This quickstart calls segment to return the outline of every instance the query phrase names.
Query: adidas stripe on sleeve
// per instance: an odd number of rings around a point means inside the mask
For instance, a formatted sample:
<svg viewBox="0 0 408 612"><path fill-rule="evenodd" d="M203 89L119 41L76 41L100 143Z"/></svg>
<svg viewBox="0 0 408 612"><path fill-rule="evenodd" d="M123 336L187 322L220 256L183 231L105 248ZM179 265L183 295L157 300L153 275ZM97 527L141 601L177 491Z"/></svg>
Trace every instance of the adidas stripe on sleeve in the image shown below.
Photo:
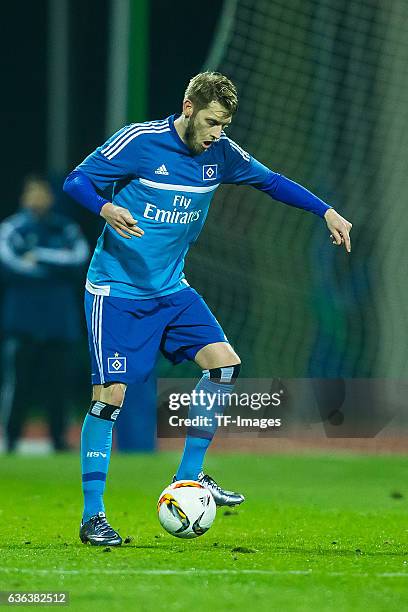
<svg viewBox="0 0 408 612"><path fill-rule="evenodd" d="M127 126L114 135L100 150L103 155L108 159L111 160L118 156L128 145L137 139L137 137L143 134L152 134L165 132L170 130L169 122L166 118L165 120L148 122Z"/></svg>
<svg viewBox="0 0 408 612"><path fill-rule="evenodd" d="M171 131L168 120L155 121L128 125L123 128L116 133L103 145L86 158L77 168L79 170L87 175L96 187L103 190L116 181L123 179L127 177L133 178L139 176L139 170L138 163L141 155L141 151L143 140L142 136L146 134L159 134L164 132Z"/></svg>
<svg viewBox="0 0 408 612"><path fill-rule="evenodd" d="M225 166L223 183L236 184L243 184L256 186L264 183L271 173L269 169L250 155L235 142L222 133L221 138L225 148Z"/></svg>

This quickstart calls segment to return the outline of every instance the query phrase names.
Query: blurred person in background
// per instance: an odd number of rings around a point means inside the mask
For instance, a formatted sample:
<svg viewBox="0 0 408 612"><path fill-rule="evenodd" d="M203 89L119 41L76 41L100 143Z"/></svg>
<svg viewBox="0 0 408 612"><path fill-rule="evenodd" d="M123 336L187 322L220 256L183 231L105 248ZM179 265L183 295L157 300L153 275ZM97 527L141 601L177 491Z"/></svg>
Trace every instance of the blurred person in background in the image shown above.
<svg viewBox="0 0 408 612"><path fill-rule="evenodd" d="M77 224L53 211L54 196L49 182L43 177L32 175L25 177L21 197L21 210L3 221L0 226L0 262L3 284L3 301L1 310L2 346L2 368L3 376L0 408L9 452L14 450L22 432L27 413L35 402L46 411L53 448L58 451L67 449L65 437L69 398L59 392L62 371L68 379L73 371L73 348L80 336L81 323L78 299L78 283L89 256L89 248Z"/></svg>

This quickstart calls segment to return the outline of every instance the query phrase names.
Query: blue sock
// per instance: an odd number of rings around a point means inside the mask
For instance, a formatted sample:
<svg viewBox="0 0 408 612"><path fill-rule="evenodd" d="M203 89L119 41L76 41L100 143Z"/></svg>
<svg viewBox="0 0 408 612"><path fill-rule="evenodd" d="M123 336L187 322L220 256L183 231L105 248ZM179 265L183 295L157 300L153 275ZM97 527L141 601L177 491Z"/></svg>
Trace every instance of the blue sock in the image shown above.
<svg viewBox="0 0 408 612"><path fill-rule="evenodd" d="M198 475L202 472L205 454L212 440L210 439L195 437L187 434L182 458L176 475L176 480L196 480Z"/></svg>
<svg viewBox="0 0 408 612"><path fill-rule="evenodd" d="M198 476L202 471L205 454L215 434L217 428L217 424L214 414L222 414L226 404L225 397L231 393L234 385L216 382L210 379L210 371L204 370L203 375L195 389L196 392L204 391L203 399L194 404L191 401L188 417L193 418L199 416L206 416L213 420L210 426L190 427L189 426L182 457L176 476L176 480L196 480ZM215 402L211 410L208 409L210 405L207 394L213 395L220 400ZM231 366L228 370L232 370Z"/></svg>
<svg viewBox="0 0 408 612"><path fill-rule="evenodd" d="M86 416L83 424L81 436L81 452L82 484L84 499L83 521L85 522L98 513L105 511L103 497L110 458L112 441L112 431L114 423L119 413L120 407L99 402L92 402L89 412Z"/></svg>

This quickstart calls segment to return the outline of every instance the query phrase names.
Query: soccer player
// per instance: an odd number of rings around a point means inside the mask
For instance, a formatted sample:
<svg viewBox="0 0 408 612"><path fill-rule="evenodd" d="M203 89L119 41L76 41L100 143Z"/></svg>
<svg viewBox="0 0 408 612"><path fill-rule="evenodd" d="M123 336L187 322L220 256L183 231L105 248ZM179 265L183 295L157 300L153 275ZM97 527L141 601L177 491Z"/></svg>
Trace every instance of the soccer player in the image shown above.
<svg viewBox="0 0 408 612"><path fill-rule="evenodd" d="M96 545L120 545L121 536L106 521L103 497L110 456L113 425L122 407L127 383L146 380L154 367L159 349L174 364L193 359L204 372L196 388L200 398L216 393L220 399L213 409L221 413L224 394L230 394L240 370L240 358L228 341L220 325L202 298L188 283L183 272L184 260L191 244L198 238L216 189L223 183L250 185L279 201L311 212L325 219L334 243L350 251L350 223L323 201L301 186L264 166L224 134L238 107L237 91L233 83L221 73L203 72L191 79L185 92L181 115L175 114L165 119L127 125L83 161L66 179L63 189L80 203L107 221L97 244L89 269L86 285L85 306L91 355L93 392L91 405L82 428L81 448L84 509L80 531L80 540ZM223 489L210 476L203 473L203 459L215 432L215 426L188 429L183 455L174 480L195 479L211 491L218 506L232 506L244 502L244 495ZM190 405L190 416L206 412L205 399L201 405ZM106 198L101 194L112 186L112 197Z"/></svg>

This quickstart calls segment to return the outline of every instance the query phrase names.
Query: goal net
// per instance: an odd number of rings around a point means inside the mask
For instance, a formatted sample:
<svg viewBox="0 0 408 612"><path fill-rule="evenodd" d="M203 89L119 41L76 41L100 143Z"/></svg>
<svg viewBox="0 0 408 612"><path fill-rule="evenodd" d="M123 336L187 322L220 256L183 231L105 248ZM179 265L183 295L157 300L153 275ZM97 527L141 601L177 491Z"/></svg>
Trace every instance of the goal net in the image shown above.
<svg viewBox="0 0 408 612"><path fill-rule="evenodd" d="M228 135L268 167L302 184L328 202L354 224L352 255L331 245L325 220L274 201L252 187L223 186L216 193L203 234L189 253L186 272L188 280L204 296L245 364L245 376L316 377L404 377L408 354L405 339L408 315L408 285L406 278L408 111L408 39L406 32L408 5L404 0L274 0L227 0L205 69L222 71L237 84L241 105Z"/></svg>

